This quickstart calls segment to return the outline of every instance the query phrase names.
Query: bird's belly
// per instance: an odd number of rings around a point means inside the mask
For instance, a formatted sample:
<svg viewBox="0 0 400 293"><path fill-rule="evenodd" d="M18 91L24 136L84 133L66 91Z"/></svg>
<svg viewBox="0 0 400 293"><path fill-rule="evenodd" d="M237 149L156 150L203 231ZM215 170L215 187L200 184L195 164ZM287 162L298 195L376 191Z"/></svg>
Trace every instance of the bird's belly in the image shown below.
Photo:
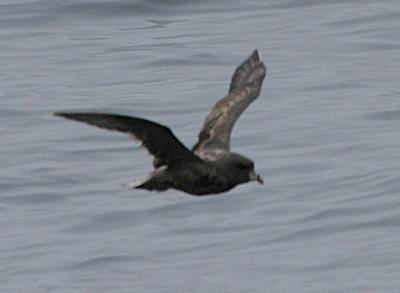
<svg viewBox="0 0 400 293"><path fill-rule="evenodd" d="M194 195L200 196L210 194L215 194L223 192L232 189L235 185L231 184L231 182L228 177L223 174L218 173L216 170L207 170L207 172L202 172L202 170L186 170L178 177L182 179L176 182L175 183L175 188Z"/></svg>

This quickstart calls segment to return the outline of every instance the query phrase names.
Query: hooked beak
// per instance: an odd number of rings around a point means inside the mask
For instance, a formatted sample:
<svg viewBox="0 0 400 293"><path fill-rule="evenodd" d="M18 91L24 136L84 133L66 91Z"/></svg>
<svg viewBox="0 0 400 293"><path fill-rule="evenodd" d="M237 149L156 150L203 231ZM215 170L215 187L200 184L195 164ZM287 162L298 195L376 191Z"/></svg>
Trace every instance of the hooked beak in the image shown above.
<svg viewBox="0 0 400 293"><path fill-rule="evenodd" d="M256 181L260 184L263 184L264 182L262 177L258 174L256 174L253 170L249 175L250 182L251 181Z"/></svg>

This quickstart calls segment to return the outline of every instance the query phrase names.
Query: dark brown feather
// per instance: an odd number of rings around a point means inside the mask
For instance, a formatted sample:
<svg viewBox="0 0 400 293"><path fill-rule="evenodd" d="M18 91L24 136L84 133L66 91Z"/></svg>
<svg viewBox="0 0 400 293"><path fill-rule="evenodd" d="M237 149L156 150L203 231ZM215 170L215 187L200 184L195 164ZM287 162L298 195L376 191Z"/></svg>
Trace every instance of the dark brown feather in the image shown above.
<svg viewBox="0 0 400 293"><path fill-rule="evenodd" d="M59 112L54 115L74 120L87 123L98 127L128 133L141 142L144 147L156 158L158 164L163 165L173 166L196 162L202 162L202 160L195 155L189 150L177 139L169 128L154 122L139 118L132 117L114 114L94 113L71 113Z"/></svg>

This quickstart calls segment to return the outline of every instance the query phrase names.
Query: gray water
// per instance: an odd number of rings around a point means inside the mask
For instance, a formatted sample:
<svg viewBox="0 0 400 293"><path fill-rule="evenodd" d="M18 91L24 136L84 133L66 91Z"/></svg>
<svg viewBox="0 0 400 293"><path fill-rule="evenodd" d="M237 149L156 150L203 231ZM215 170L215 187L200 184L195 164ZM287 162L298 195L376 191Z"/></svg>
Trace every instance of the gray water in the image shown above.
<svg viewBox="0 0 400 293"><path fill-rule="evenodd" d="M251 1L91 1L53 1L3 0L0 5L0 236L0 292L342 292L398 292L400 285L400 1L317 1L311 0ZM265 185L245 184L223 195L196 198L174 190L158 193L127 189L127 183L144 175L151 169L151 158L125 135L98 129L51 116L52 111L105 111L143 117L168 125L187 146L193 145L206 114L214 103L226 94L232 72L256 47L261 51L268 69L261 96L243 115L234 128L232 149L255 160L257 169L264 177Z"/></svg>

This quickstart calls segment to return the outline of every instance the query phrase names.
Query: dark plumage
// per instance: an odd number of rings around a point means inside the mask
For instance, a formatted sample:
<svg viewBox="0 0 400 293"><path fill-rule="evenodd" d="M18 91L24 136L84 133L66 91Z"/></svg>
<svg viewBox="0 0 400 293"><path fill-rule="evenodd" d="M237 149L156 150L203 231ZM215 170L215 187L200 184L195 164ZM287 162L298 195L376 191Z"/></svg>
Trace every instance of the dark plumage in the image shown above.
<svg viewBox="0 0 400 293"><path fill-rule="evenodd" d="M54 115L74 120L84 122L98 127L127 133L139 141L154 157L153 165L154 169L147 177L134 184L134 188L162 191L170 188L174 188L195 195L202 195L219 193L227 191L239 184L257 180L261 185L263 181L260 176L255 174L253 161L241 155L230 152L230 136L235 122L246 108L259 96L264 78L266 74L266 69L256 49L252 55L239 66L232 77L228 95L215 104L205 121L197 142L191 151L185 147L174 135L168 127L144 119L113 114L95 113L73 113L59 112Z"/></svg>

